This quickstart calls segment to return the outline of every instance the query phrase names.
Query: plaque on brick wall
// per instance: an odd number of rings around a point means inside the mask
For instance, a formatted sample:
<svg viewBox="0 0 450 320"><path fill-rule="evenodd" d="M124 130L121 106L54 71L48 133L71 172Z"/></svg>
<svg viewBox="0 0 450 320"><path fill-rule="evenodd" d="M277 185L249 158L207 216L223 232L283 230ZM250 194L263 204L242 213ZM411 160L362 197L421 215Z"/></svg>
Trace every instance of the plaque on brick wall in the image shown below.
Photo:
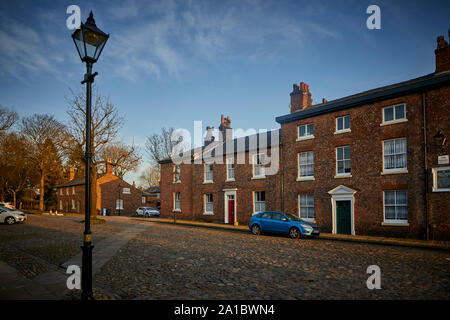
<svg viewBox="0 0 450 320"><path fill-rule="evenodd" d="M441 168L433 168L433 191L450 191L450 167L443 167Z"/></svg>
<svg viewBox="0 0 450 320"><path fill-rule="evenodd" d="M445 155L441 156L438 156L438 164L440 165L449 164L449 155Z"/></svg>

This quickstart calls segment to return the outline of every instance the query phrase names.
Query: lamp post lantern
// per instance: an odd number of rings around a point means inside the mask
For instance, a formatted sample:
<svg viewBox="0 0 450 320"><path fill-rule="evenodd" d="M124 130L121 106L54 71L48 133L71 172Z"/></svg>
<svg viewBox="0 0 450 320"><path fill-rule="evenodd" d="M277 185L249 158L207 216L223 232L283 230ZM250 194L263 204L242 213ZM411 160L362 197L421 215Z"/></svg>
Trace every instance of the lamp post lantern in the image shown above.
<svg viewBox="0 0 450 320"><path fill-rule="evenodd" d="M91 239L90 223L91 209L91 163L92 159L91 136L91 102L92 98L91 94L92 88L92 84L97 73L92 74L92 66L98 59L109 37L110 36L97 28L92 11L87 19L85 24L81 23L80 28L73 33L72 37L81 60L86 63L86 67L87 71L81 84L86 84L86 138L85 161L85 228L83 237L82 254L82 277L81 282L82 288L82 292L81 296L82 300L93 299L92 284L92 253L93 247Z"/></svg>

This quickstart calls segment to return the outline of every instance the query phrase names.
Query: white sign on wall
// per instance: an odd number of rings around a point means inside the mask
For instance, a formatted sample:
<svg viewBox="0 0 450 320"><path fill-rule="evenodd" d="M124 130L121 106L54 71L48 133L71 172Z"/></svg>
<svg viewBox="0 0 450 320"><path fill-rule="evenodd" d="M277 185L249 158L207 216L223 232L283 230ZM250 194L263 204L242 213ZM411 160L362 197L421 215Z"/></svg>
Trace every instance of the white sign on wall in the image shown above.
<svg viewBox="0 0 450 320"><path fill-rule="evenodd" d="M444 155L442 156L438 156L438 163L439 165L444 164L442 165L449 164L449 155Z"/></svg>

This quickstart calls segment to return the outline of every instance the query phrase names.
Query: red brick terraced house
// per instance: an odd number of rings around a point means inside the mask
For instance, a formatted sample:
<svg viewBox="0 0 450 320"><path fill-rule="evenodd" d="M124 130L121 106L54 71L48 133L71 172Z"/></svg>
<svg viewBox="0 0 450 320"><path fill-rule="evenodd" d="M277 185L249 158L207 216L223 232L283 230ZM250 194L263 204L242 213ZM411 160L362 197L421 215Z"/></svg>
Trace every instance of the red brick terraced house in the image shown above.
<svg viewBox="0 0 450 320"><path fill-rule="evenodd" d="M169 159L161 161L161 216L171 216L175 213L180 218L231 223L237 221L242 224L247 223L254 213L265 210L274 210L295 213L303 219L317 223L323 232L354 235L371 235L444 240L450 240L450 166L449 162L450 114L450 46L441 35L436 51L436 71L428 75L334 100L313 105L309 87L306 83L294 84L291 95L290 113L276 118L281 127L279 131L279 169L275 174L255 176L255 167L261 171L256 150L247 149L233 154L235 164L225 160L224 164L193 163L176 165ZM209 147L216 151L238 140L228 139L224 138ZM236 164L236 156L243 153L247 164ZM220 129L229 128L229 118L222 118ZM269 133L266 140L269 154L272 140ZM194 150L192 160L196 157L200 150Z"/></svg>
<svg viewBox="0 0 450 320"><path fill-rule="evenodd" d="M97 180L97 214L101 215L104 211L109 215L131 216L135 214L137 208L142 205L143 196L142 191L136 188L134 184L131 185L113 174L113 166L109 161L106 165L106 173L100 176ZM58 197L57 208L58 212L84 213L85 207L85 178L75 178L75 171L71 169L69 175L69 181L57 186L57 199Z"/></svg>

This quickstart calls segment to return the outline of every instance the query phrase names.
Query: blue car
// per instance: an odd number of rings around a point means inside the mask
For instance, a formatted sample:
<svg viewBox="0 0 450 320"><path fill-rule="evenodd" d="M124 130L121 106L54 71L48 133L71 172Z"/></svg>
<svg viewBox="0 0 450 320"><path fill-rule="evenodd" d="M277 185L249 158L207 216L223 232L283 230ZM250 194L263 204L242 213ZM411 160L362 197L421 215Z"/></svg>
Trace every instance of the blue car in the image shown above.
<svg viewBox="0 0 450 320"><path fill-rule="evenodd" d="M261 212L255 215L250 219L249 228L253 234L258 235L262 232L273 233L286 234L295 239L299 238L301 236L319 236L320 232L319 227L313 223L307 222L295 215L289 213L277 212Z"/></svg>

